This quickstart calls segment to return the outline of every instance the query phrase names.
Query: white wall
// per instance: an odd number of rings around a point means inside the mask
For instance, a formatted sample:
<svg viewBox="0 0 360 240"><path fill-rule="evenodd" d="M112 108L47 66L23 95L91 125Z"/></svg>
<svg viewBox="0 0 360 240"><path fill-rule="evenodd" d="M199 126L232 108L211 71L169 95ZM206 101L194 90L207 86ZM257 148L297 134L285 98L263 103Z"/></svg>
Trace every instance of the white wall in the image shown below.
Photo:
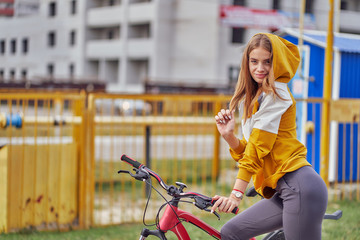
<svg viewBox="0 0 360 240"><path fill-rule="evenodd" d="M213 82L218 78L216 70L217 68L216 63L218 43L218 32L219 24L217 21L218 9L218 5L211 1L207 2L201 1L178 1L176 8L176 16L174 20L174 36L173 55L171 61L171 77L174 79L183 79L183 82L189 82L194 83L194 78L198 82L204 81L208 83Z"/></svg>

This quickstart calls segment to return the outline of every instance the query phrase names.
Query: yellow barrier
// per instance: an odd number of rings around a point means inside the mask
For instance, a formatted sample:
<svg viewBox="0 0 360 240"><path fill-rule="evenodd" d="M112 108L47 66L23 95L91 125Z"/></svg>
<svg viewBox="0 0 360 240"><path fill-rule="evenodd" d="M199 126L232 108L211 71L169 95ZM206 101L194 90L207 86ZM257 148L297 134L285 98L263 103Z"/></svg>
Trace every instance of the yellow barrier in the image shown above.
<svg viewBox="0 0 360 240"><path fill-rule="evenodd" d="M77 173L76 148L74 143L68 144L30 145L17 145L9 146L9 158L12 162L8 167L9 181L8 202L10 203L8 207L8 229L20 229L29 226L37 226L41 229L56 229L59 225L70 224L76 219L78 211L77 206Z"/></svg>
<svg viewBox="0 0 360 240"><path fill-rule="evenodd" d="M1 145L6 145L1 151L0 163L1 171L0 191L2 196L0 203L2 211L0 215L0 231L10 232L29 227L35 227L40 230L62 229L83 226L85 221L81 222L81 209L85 201L78 191L84 191L84 173L78 170L83 170L85 145L82 138L85 126L82 122L86 99L84 94L40 93L1 93L0 98L0 112L4 115L13 116L18 115L22 117L21 128L14 128L11 121L7 122L8 126L0 131L0 137ZM67 121L53 121L54 116L64 116Z"/></svg>

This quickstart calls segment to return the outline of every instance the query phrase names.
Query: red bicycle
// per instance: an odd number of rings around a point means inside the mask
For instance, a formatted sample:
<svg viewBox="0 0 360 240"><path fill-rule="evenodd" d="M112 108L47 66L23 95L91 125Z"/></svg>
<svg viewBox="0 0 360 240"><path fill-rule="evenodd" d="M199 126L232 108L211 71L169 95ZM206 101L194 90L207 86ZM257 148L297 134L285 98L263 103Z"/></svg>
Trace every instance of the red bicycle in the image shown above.
<svg viewBox="0 0 360 240"><path fill-rule="evenodd" d="M178 239L185 240L191 240L187 231L182 222L187 222L192 224L203 230L210 236L216 239L221 239L220 232L192 214L179 208L179 204L180 202L193 204L200 209L205 211L210 212L210 208L216 202L211 199L213 198L194 192L183 192L186 187L186 184L180 182L176 182L176 186L165 184L161 177L156 173L142 164L132 159L125 155L121 155L121 160L126 162L134 167L135 175L129 171L123 170L118 171L118 173L127 173L137 180L144 181L161 195L166 202L159 208L156 220L156 230L150 230L146 228L143 228L139 240L143 240L152 235L157 237L162 240L166 240L166 232L171 231L176 235ZM172 196L172 200L168 201L152 185L151 181L151 177L154 177L158 182L162 188L166 190L168 195ZM159 219L160 212L166 205L166 207L161 218ZM233 211L234 215L239 211L237 207ZM215 211L213 212L220 220L220 215ZM145 208L145 213L150 197L150 193L148 196L148 201ZM194 201L185 201L182 199L190 199Z"/></svg>
<svg viewBox="0 0 360 240"><path fill-rule="evenodd" d="M157 237L162 240L167 240L166 235L167 231L173 231L179 240L191 240L187 231L182 222L187 222L196 226L204 231L210 236L216 239L221 239L220 232L194 215L179 208L179 203L191 203L200 209L205 211L210 212L208 208L212 207L215 202L212 198L195 192L184 192L184 189L187 187L184 183L176 182L177 187L172 185L166 185L160 176L156 173L142 164L132 159L125 155L121 155L121 160L126 162L134 167L135 174L125 170L118 171L118 173L127 173L137 180L144 181L152 188L158 192L164 199L166 203L159 208L156 218L156 230L150 230L146 228L143 228L139 240L143 240L152 235ZM281 229L268 233L262 240L285 240L284 231ZM159 183L162 188L166 190L168 195L173 196L169 202L152 184L151 177L154 177ZM332 214L325 214L324 219L328 219L337 220L341 218L342 214L342 210L338 210ZM250 188L246 193L246 196L251 197L258 195L254 188ZM145 215L150 198L150 194L145 208L144 215ZM165 210L161 218L159 218L160 213L165 206L166 206ZM234 215L238 213L239 209L236 207L233 211ZM217 212L213 212L218 218L220 221L220 216ZM194 200L192 201L184 201L185 198ZM249 240L256 240L255 237Z"/></svg>

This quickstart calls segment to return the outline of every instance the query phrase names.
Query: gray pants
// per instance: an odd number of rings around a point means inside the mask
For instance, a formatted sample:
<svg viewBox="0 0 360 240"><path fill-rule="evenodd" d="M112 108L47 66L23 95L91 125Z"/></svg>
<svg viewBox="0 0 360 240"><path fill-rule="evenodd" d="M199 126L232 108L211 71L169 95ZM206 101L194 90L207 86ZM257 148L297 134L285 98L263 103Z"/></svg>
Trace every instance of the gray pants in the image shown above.
<svg viewBox="0 0 360 240"><path fill-rule="evenodd" d="M312 167L306 166L287 174L278 181L276 189L277 193L270 199L263 199L233 218L224 225L221 230L221 239L226 240L247 240L253 237L282 228L283 229L287 240L321 240L321 228L323 217L325 213L327 205L327 189L325 183Z"/></svg>

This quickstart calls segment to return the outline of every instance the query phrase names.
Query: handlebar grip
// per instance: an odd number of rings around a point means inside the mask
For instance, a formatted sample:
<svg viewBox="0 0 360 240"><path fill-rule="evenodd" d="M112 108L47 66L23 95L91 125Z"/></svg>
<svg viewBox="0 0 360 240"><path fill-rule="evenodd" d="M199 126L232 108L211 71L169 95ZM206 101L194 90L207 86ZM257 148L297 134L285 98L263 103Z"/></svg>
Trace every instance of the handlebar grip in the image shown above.
<svg viewBox="0 0 360 240"><path fill-rule="evenodd" d="M137 169L142 165L139 161L138 163L137 161L130 158L124 154L121 156L121 160L126 162Z"/></svg>
<svg viewBox="0 0 360 240"><path fill-rule="evenodd" d="M237 208L236 206L232 211L232 213L236 215L237 213L238 215L239 210L238 206Z"/></svg>

